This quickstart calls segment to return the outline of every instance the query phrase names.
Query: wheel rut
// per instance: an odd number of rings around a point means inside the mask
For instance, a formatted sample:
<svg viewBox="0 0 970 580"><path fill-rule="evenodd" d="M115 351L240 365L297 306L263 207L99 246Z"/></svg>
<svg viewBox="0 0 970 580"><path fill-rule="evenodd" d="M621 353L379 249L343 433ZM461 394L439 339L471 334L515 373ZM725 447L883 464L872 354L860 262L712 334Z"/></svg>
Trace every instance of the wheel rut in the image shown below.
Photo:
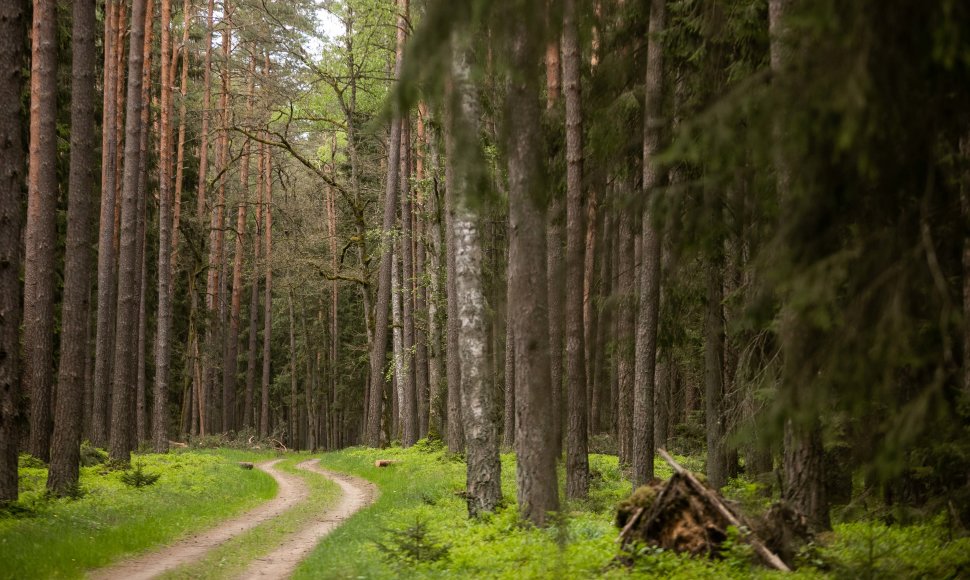
<svg viewBox="0 0 970 580"><path fill-rule="evenodd" d="M277 481L278 493L273 499L232 519L222 522L207 530L191 535L163 548L91 572L88 577L97 580L107 579L144 580L154 578L187 564L198 561L208 552L229 540L281 515L309 498L309 488L300 477L275 468L282 459L256 464L257 469L264 471ZM377 494L376 487L366 480L325 470L317 465L318 459L310 459L297 465L298 469L317 473L334 481L343 492L335 507L320 513L318 517L289 536L268 555L255 559L243 573L243 578L278 578L290 576L299 563L315 546L324 537L355 512L373 501Z"/></svg>

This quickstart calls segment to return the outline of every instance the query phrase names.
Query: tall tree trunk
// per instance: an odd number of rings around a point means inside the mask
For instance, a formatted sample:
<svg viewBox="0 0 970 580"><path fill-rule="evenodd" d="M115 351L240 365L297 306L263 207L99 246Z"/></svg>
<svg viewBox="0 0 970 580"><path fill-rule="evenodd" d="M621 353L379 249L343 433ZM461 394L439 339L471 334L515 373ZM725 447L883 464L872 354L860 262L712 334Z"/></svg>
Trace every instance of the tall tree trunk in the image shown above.
<svg viewBox="0 0 970 580"><path fill-rule="evenodd" d="M147 231L148 154L150 131L150 102L154 28L154 0L147 0L144 27L143 59L141 97L141 128L139 142L139 169L137 222L137 255L139 292L138 299L137 352L135 365L136 371L136 388L134 404L135 429L131 448L137 448L138 443L147 439L147 429L145 412L146 384L147 306L146 302L147 284L147 263L146 259Z"/></svg>
<svg viewBox="0 0 970 580"><path fill-rule="evenodd" d="M576 0L565 0L562 43L566 117L565 121L567 177L566 224L567 245L566 250L566 299L565 303L566 323L567 426L566 439L566 493L568 498L577 499L587 497L589 487L589 471L587 434L588 426L583 309L584 295L585 237L586 233L583 182L583 122L580 63L581 58L576 17Z"/></svg>
<svg viewBox="0 0 970 580"><path fill-rule="evenodd" d="M260 277L259 273L261 238L260 234L261 230L262 180L263 144L257 146L257 178L255 212L254 229L252 239L253 252L250 302L246 390L244 401L243 424L246 429L256 425L255 416L254 398L258 352L257 350L258 334L259 302Z"/></svg>
<svg viewBox="0 0 970 580"><path fill-rule="evenodd" d="M65 263L61 342L51 459L47 482L48 491L56 495L67 495L77 488L79 471L83 390L90 308L91 216L95 160L95 55L96 11L95 0L76 0L73 5L72 46L71 155L68 209L68 225Z"/></svg>
<svg viewBox="0 0 970 580"><path fill-rule="evenodd" d="M212 329L210 351L214 361L221 357L223 364L227 358L228 342L237 340L226 333L226 298L227 282L225 240L227 178L229 159L229 128L231 111L229 105L230 78L229 73L231 49L231 7L228 0L224 0L222 24L222 58L220 106L221 124L217 148L218 178L216 207L212 217L213 227L211 232L209 281L213 299L212 306L214 315L208 328ZM212 379L215 390L222 391L218 430L225 432L231 428L234 388L227 391L223 387L230 380L225 377L226 368L224 364L212 366ZM231 380L234 387L234 375Z"/></svg>
<svg viewBox="0 0 970 580"><path fill-rule="evenodd" d="M664 32L666 0L651 0L645 88L645 107L642 186L644 207L642 215L642 265L639 280L640 305L637 322L634 400L634 433L633 446L634 488L645 484L654 478L653 464L656 444L654 438L657 344L660 298L661 244L653 207L654 190L664 181L657 157L661 149L662 131L663 78L663 52L660 35Z"/></svg>
<svg viewBox="0 0 970 580"><path fill-rule="evenodd" d="M104 81L102 135L102 182L98 250L97 310L94 380L92 398L92 416L91 439L93 444L100 447L107 447L109 430L107 420L110 404L111 365L114 348L116 276L114 242L115 233L116 177L115 165L117 144L115 126L117 120L115 92L119 79L114 38L120 23L120 3L116 0L106 0L106 9L104 39Z"/></svg>
<svg viewBox="0 0 970 580"><path fill-rule="evenodd" d="M465 441L461 404L461 360L459 355L460 343L460 328L456 281L457 272L456 259L456 241L454 237L455 187L456 177L453 164L446 160L445 169L445 200L446 286L445 290L447 303L446 349L447 357L446 381L447 385L447 417L446 421L447 433L446 442L451 453L459 453L464 449ZM446 151L446 157L451 158L450 152Z"/></svg>
<svg viewBox="0 0 970 580"><path fill-rule="evenodd" d="M506 313L505 362L504 376L505 380L503 430L503 447L512 448L515 443L515 433L516 429L515 418L515 354L514 325L511 318L513 293L511 285L507 280L506 287L507 304ZM508 263L509 252L507 249L506 258Z"/></svg>
<svg viewBox="0 0 970 580"><path fill-rule="evenodd" d="M546 211L541 190L543 181L540 139L538 89L530 74L512 76L507 95L508 151L510 242L509 259L510 313L515 341L516 409L516 439L518 502L522 516L538 525L545 524L548 513L558 511L555 446L547 404L551 396L548 338L548 317L545 269L546 243L545 237ZM529 71L539 56L528 22L539 22L539 8L527 3L522 7L525 11L510 23L510 53L512 70Z"/></svg>
<svg viewBox="0 0 970 580"><path fill-rule="evenodd" d="M171 0L161 0L161 84L160 99L161 117L159 125L159 244L157 268L158 284L158 299L155 342L155 378L153 394L152 433L153 448L158 454L168 451L168 397L171 357L171 333L173 314L173 278L175 267L173 259L177 245L177 233L174 215L177 202L172 190L172 142L171 119L173 110L172 87L174 80L171 46Z"/></svg>
<svg viewBox="0 0 970 580"><path fill-rule="evenodd" d="M562 225L564 209L560 191L555 191L552 196L547 214L547 265L548 291L549 355L552 391L549 402L552 420L553 439L557 458L561 455L563 435L563 319L566 313L564 306L566 298L563 257L563 236ZM559 41L553 40L547 44L545 58L547 92L546 109L551 110L557 106L560 97L561 83L561 66Z"/></svg>
<svg viewBox="0 0 970 580"><path fill-rule="evenodd" d="M400 257L401 249L400 239L394 243L391 289L392 287L392 348L394 387L394 420L391 439L399 438L403 439L403 434L401 428L404 422L405 404L405 378L406 368L403 354L404 346L402 315L402 301L401 292L402 269Z"/></svg>
<svg viewBox="0 0 970 580"><path fill-rule="evenodd" d="M825 496L823 466L823 449L820 420L816 417L806 420L802 417L797 424L791 417L785 423L783 466L784 478L783 499L789 502L795 510L805 515L811 527L817 530L825 530L830 528L827 498ZM806 352L804 323L798 320L795 313L783 313L781 338L784 361L783 381L791 396L791 408L800 409L800 402L805 396L797 384L797 363ZM791 59L786 21L792 0L769 0L770 65L773 74L777 78L782 77L787 61ZM778 144L775 160L778 196L783 207L791 201L791 160L787 159L780 144L784 139L782 119L775 118L774 138Z"/></svg>
<svg viewBox="0 0 970 580"><path fill-rule="evenodd" d="M27 17L27 1L13 0L0 3L0 221L3 225L0 229L0 504L16 501L18 497L18 448L20 440L19 425L22 420L20 362L20 313L21 210L26 169L22 138L26 124L22 114L21 100L25 83L21 73L26 63Z"/></svg>
<svg viewBox="0 0 970 580"><path fill-rule="evenodd" d="M57 106L56 99L57 61L57 3L53 0L34 0L33 9L30 90L30 116L27 213L25 235L24 290L23 319L24 331L24 387L30 398L30 434L27 451L43 461L49 461L52 424L54 321L54 287L58 185L56 171L57 138L56 131Z"/></svg>
<svg viewBox="0 0 970 580"><path fill-rule="evenodd" d="M184 182L184 164L186 129L189 56L188 44L189 40L191 6L189 0L183 0L183 22L182 41L180 45L173 45L173 54L171 66L175 66L176 54L180 49L182 54L181 65L179 116L179 121L175 167L174 198L173 197L171 246L172 277L178 272L179 234L181 219L181 201ZM170 83L174 83L174 71L170 79Z"/></svg>
<svg viewBox="0 0 970 580"><path fill-rule="evenodd" d="M636 278L634 226L632 217L621 207L618 222L618 284L617 359L618 390L615 411L616 415L618 448L620 462L625 465L632 464L633 428L632 422L633 410L633 394L635 373L634 346L635 339L634 330L636 317L635 282ZM629 184L628 178L624 183L623 188Z"/></svg>
<svg viewBox="0 0 970 580"><path fill-rule="evenodd" d="M412 248L412 202L410 188L411 151L410 142L410 115L403 115L401 119L401 177L400 182L401 216L401 234L399 242L401 260L400 293L403 348L402 355L403 372L401 376L403 397L401 413L402 423L402 446L406 448L414 444L419 437L419 424L417 416L417 400L414 373L414 311L413 292L414 266Z"/></svg>
<svg viewBox="0 0 970 580"><path fill-rule="evenodd" d="M378 287L374 318L375 323L370 355L370 386L365 443L372 447L378 447L380 443L382 404L386 383L383 371L386 363L387 351L388 314L391 298L391 274L393 255L390 234L394 227L397 204L397 192L399 185L399 179L401 131L401 112L396 110L391 120L388 149L387 178L386 182L382 230L381 257L378 278ZM404 46L406 38L408 0L398 0L397 39L394 78L399 79L402 71Z"/></svg>
<svg viewBox="0 0 970 580"><path fill-rule="evenodd" d="M414 270L415 288L415 314L414 333L415 355L414 359L416 400L418 417L418 438L425 438L428 434L429 410L428 406L429 390L429 378L427 317L428 309L427 286L425 282L427 270L426 237L425 233L426 222L423 218L426 211L426 196L420 185L414 189L415 199L415 209L411 214L414 220L415 258ZM417 184L423 184L425 179L424 163L425 157L425 137L424 118L427 113L423 103L419 103L417 121L417 134L415 142L416 158L415 178Z"/></svg>
<svg viewBox="0 0 970 580"><path fill-rule="evenodd" d="M263 200L265 268L264 295L264 314L262 375L261 396L260 435L265 438L269 435L269 397L271 362L272 316L272 190L271 155L268 147L263 147ZM268 54L265 58L264 73L268 74L269 64Z"/></svg>
<svg viewBox="0 0 970 580"><path fill-rule="evenodd" d="M196 218L199 224L204 223L208 189L209 143L211 116L212 80L212 41L214 26L214 0L209 0L206 12L206 23L203 42L204 51L203 64L203 86L200 139L198 152L199 160L197 187ZM208 364L204 362L203 354L198 346L199 334L196 327L195 337L196 343L193 349L199 356L194 356L195 369L193 373L197 381L195 387L199 419L199 435L206 435L210 417L208 416L209 384L207 371ZM190 301L196 314L193 318L197 325L200 318L197 312L198 306L198 297ZM209 298L207 283L205 305L208 310ZM215 267L210 262L209 268Z"/></svg>
<svg viewBox="0 0 970 580"><path fill-rule="evenodd" d="M137 261L137 225L140 140L142 130L148 129L141 124L141 110L146 104L141 101L144 29L146 9L146 0L133 0L129 50L123 191L119 258L116 335L112 396L111 431L109 452L113 460L129 461L130 453L132 418L130 414L131 387L133 380L129 352L130 345L135 343L137 324L138 290Z"/></svg>
<svg viewBox="0 0 970 580"><path fill-rule="evenodd" d="M289 410L288 421L288 440L293 448L299 448L300 443L299 434L298 386L297 376L296 355L296 324L293 305L293 300L292 289L288 287L287 300L288 298L289 332L290 384Z"/></svg>
<svg viewBox="0 0 970 580"><path fill-rule="evenodd" d="M443 268L442 263L444 248L441 229L442 216L441 197L438 185L439 172L439 159L437 133L432 132L428 148L430 153L432 181L432 188L428 196L428 219L427 228L430 253L429 266L429 289L428 312L429 336L429 414L428 437L442 440L445 434L447 413L446 409L447 397L447 388L444 364L442 317L442 278Z"/></svg>
<svg viewBox="0 0 970 580"><path fill-rule="evenodd" d="M724 444L724 383L723 379L724 331L723 304L723 261L720 247L715 247L707 265L707 288L706 311L704 330L705 396L705 405L707 456L707 477L711 486L718 489L727 483L727 468ZM706 203L716 206L707 209L712 215L719 211L720 207L715 200L710 200Z"/></svg>
<svg viewBox="0 0 970 580"><path fill-rule="evenodd" d="M961 210L964 227L962 258L962 295L963 317L963 389L965 397L970 397L970 168L964 174L961 189ZM964 141L963 157L965 164L970 156L970 138Z"/></svg>
<svg viewBox="0 0 970 580"><path fill-rule="evenodd" d="M486 307L482 273L483 262L477 215L472 208L483 192L485 179L473 165L484 165L479 134L480 107L478 93L471 80L472 54L470 45L461 32L453 31L451 36L452 54L451 68L454 98L448 100L453 109L448 116L450 128L446 134L448 149L447 163L452 166L453 180L452 239L454 243L455 265L455 299L458 308L459 350L448 354L461 358L461 393L467 464L466 500L471 518L494 510L501 501L501 467L494 390L488 378Z"/></svg>

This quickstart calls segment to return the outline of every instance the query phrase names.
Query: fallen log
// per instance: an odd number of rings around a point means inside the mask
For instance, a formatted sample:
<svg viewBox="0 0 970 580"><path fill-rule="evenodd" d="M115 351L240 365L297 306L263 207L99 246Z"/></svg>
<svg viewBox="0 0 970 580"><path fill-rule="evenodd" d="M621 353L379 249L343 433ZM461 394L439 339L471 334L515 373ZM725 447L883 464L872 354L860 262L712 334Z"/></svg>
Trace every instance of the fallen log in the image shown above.
<svg viewBox="0 0 970 580"><path fill-rule="evenodd" d="M386 467L398 463L398 461L396 460L379 459L374 462L375 467L381 468Z"/></svg>
<svg viewBox="0 0 970 580"><path fill-rule="evenodd" d="M242 469L251 470L254 468L254 464L250 462L239 462L238 464Z"/></svg>
<svg viewBox="0 0 970 580"><path fill-rule="evenodd" d="M674 470L674 474L666 483L656 482L638 489L621 508L617 517L617 525L622 528L618 541L625 546L637 539L675 551L718 558L723 543L728 539L727 527L735 527L740 533L741 539L752 547L753 551L767 567L782 571L790 571L789 567L756 536L745 522L727 506L717 493L704 485L689 471L680 466L665 450L659 448L658 453Z"/></svg>

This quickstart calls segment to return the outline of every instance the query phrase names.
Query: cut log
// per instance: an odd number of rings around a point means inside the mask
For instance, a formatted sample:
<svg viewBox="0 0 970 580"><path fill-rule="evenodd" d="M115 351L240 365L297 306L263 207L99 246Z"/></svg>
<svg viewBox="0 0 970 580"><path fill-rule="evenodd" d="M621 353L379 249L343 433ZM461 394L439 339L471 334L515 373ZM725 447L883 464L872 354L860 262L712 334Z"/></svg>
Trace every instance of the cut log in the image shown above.
<svg viewBox="0 0 970 580"><path fill-rule="evenodd" d="M380 459L375 461L374 466L380 468L387 467L394 464L398 463L398 461L394 460Z"/></svg>

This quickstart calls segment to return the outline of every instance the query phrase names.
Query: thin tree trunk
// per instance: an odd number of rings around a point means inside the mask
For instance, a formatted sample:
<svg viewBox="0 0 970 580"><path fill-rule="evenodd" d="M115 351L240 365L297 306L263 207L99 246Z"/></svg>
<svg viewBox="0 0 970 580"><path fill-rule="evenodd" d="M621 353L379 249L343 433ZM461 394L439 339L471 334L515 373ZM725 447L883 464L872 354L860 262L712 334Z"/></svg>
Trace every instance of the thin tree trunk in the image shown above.
<svg viewBox="0 0 970 580"><path fill-rule="evenodd" d="M114 348L115 300L116 284L114 241L115 230L114 211L116 200L115 165L117 142L115 138L116 109L115 88L118 81L114 42L115 30L119 25L120 4L114 0L106 0L105 6L102 141L102 169L99 236L98 243L97 304L94 380L92 386L91 441L97 447L107 447L109 433L107 420L110 398L111 365Z"/></svg>
<svg viewBox="0 0 970 580"><path fill-rule="evenodd" d="M410 144L410 115L404 115L401 119L401 189L400 193L401 205L401 233L399 244L401 260L400 293L403 348L402 355L403 372L401 376L403 397L402 402L402 446L406 448L414 444L419 436L419 424L417 416L417 400L414 373L414 311L413 292L414 266L412 248L412 202L410 188L411 151Z"/></svg>
<svg viewBox="0 0 970 580"><path fill-rule="evenodd" d="M547 263L548 293L547 302L549 309L548 321L550 374L552 389L549 402L552 420L553 439L557 458L561 455L563 440L563 321L565 314L565 270L563 260L563 238L562 225L564 210L560 192L556 190L549 206L547 216ZM561 67L559 42L555 40L547 44L545 59L547 90L546 110L554 109L559 101L561 82Z"/></svg>
<svg viewBox="0 0 970 580"><path fill-rule="evenodd" d="M70 494L78 486L83 398L82 394L87 354L87 337L89 325L90 289L92 188L94 184L95 150L95 58L96 8L94 0L77 0L73 3L72 54L71 148L67 243L65 262L61 342L51 459L46 487L51 493L61 496Z"/></svg>
<svg viewBox="0 0 970 580"><path fill-rule="evenodd" d="M441 229L442 213L441 198L438 186L439 168L437 133L432 132L429 147L433 185L428 197L428 240L430 248L428 317L429 331L429 412L428 437L441 440L445 434L447 413L446 409L447 395L447 388L444 364L442 318L442 275L443 271L442 262L444 249Z"/></svg>
<svg viewBox="0 0 970 580"><path fill-rule="evenodd" d="M404 422L405 396L405 383L404 376L406 370L403 352L404 348L401 289L402 270L400 257L401 249L399 239L394 245L391 289L392 287L392 353L394 373L394 425L391 440L399 437L403 438L401 428Z"/></svg>
<svg viewBox="0 0 970 580"><path fill-rule="evenodd" d="M263 353L260 426L260 435L264 438L269 435L269 397L271 362L272 316L272 190L271 155L268 147L264 147L263 154L263 192L264 241L265 261L264 306ZM268 54L265 58L264 73L268 74L269 64Z"/></svg>
<svg viewBox="0 0 970 580"><path fill-rule="evenodd" d="M21 100L25 83L22 72L26 64L27 18L28 8L26 0L11 0L0 4L0 143L4 144L0 149L0 223L4 224L0 231L0 504L17 501L18 497L18 448L20 440L19 424L22 420L20 362L20 313L21 212L26 170L22 137L26 124L22 114Z"/></svg>
<svg viewBox="0 0 970 580"><path fill-rule="evenodd" d="M128 66L127 101L122 212L119 245L118 298L112 398L110 455L113 460L129 461L132 421L129 405L131 398L132 370L129 354L130 345L135 343L137 324L138 291L137 284L137 223L140 141L141 131L148 129L141 124L141 108L147 104L141 102L144 29L146 9L146 0L133 0Z"/></svg>
<svg viewBox="0 0 970 580"><path fill-rule="evenodd" d="M223 1L222 34L222 58L220 106L221 116L221 126L217 150L218 174L217 201L213 219L215 226L211 232L214 238L210 248L210 281L213 293L213 309L217 315L212 319L217 322L211 336L210 351L213 355L222 354L222 363L219 369L213 368L212 376L214 385L222 392L219 430L225 432L232 428L232 409L235 403L235 377L227 378L225 361L228 357L229 342L237 343L237 338L226 333L226 299L227 283L225 239L226 211L226 189L229 158L229 128L231 111L229 105L230 78L229 73L231 49L231 8L228 0ZM232 388L227 390L223 387L231 381ZM222 371L221 382L217 369Z"/></svg>
<svg viewBox="0 0 970 580"><path fill-rule="evenodd" d="M27 452L44 461L49 461L52 425L53 375L54 292L55 258L57 241L56 220L58 185L56 171L57 139L56 130L57 35L56 0L34 0L33 9L30 90L30 116L27 213L25 235L23 329L24 368L23 383L30 400L30 433Z"/></svg>
<svg viewBox="0 0 970 580"><path fill-rule="evenodd" d="M632 217L621 208L619 217L618 308L617 360L618 390L616 405L617 437L620 462L626 465L632 464L632 452L633 438L632 427L634 378L635 374L634 345L634 329L636 317L635 287L636 279L634 227Z"/></svg>
<svg viewBox="0 0 970 580"><path fill-rule="evenodd" d="M299 448L300 441L299 436L298 388L296 358L296 333L295 329L296 325L293 304L292 288L289 288L287 293L289 321L289 337L290 387L288 426L288 439L292 448Z"/></svg>
<svg viewBox="0 0 970 580"><path fill-rule="evenodd" d="M460 331L456 281L456 241L454 237L455 187L455 178L453 164L446 161L445 170L445 210L446 264L447 334L447 379L447 435L446 442L451 453L459 453L464 449L465 439L461 408L461 361L458 355L460 346L459 335ZM445 151L448 158L453 156L452 151Z"/></svg>
<svg viewBox="0 0 970 580"><path fill-rule="evenodd" d="M261 235L262 227L262 199L264 187L264 144L260 143L257 146L257 167L253 234L252 238L253 264L251 279L251 295L250 300L246 392L244 400L245 407L243 417L244 427L248 428L256 426L255 408L254 404L257 360L258 354L257 350L259 307L260 271L260 252L262 241Z"/></svg>
<svg viewBox="0 0 970 580"><path fill-rule="evenodd" d="M370 355L370 385L368 419L364 442L369 446L377 448L380 444L380 432L383 399L385 388L384 370L387 354L388 313L391 299L391 274L393 254L390 233L394 227L399 183L399 178L401 131L401 114L396 110L391 121L388 149L387 178L386 182L382 231L382 250L379 271L377 297L374 317L375 323ZM398 0L397 39L394 78L399 80L403 64L403 54L406 37L408 0Z"/></svg>
<svg viewBox="0 0 970 580"><path fill-rule="evenodd" d="M427 270L426 239L425 233L426 223L423 217L426 210L426 200L420 185L415 190L415 208L412 215L415 225L415 262L414 266L415 294L414 338L415 350L414 362L415 370L415 385L418 420L418 437L423 438L428 436L429 410L428 406L429 392L429 377L427 317L428 309L427 286L425 282ZM423 184L425 177L424 167L425 147L425 140L424 118L426 111L423 103L418 103L417 132L415 147L417 153L415 177L418 184Z"/></svg>
<svg viewBox="0 0 970 580"><path fill-rule="evenodd" d="M224 364L224 413L228 427L235 428L237 423L235 415L236 403L236 391L238 360L238 347L240 330L243 287L244 245L246 234L247 214L249 191L250 155L251 143L247 138L242 147L240 173L240 191L238 201L232 281L231 308L229 319L229 331L226 340L226 354ZM255 60L250 60L247 105L248 115L252 116L254 104ZM247 390L244 400L244 418L252 399L252 390L247 375ZM249 420L244 420L247 427Z"/></svg>
<svg viewBox="0 0 970 580"><path fill-rule="evenodd" d="M552 422L546 407L551 396L548 338L548 313L546 301L545 236L546 212L541 201L542 168L540 140L538 89L530 74L512 76L507 95L508 151L510 242L509 259L510 313L515 341L516 407L516 439L518 502L521 515L539 526L545 524L548 514L559 508ZM538 7L527 5L532 14L521 14L510 23L510 53L513 70L530 70L538 56L532 33L527 23L537 21Z"/></svg>
<svg viewBox="0 0 970 580"><path fill-rule="evenodd" d="M175 268L173 260L177 247L177 228L173 214L179 202L175 200L172 189L172 142L171 119L173 110L172 87L174 80L173 53L171 49L171 0L161 0L161 84L160 99L161 117L159 125L159 207L158 295L155 344L155 378L153 394L152 433L153 448L158 454L168 451L168 397L171 357L171 333L173 314L173 275Z"/></svg>
<svg viewBox="0 0 970 580"><path fill-rule="evenodd" d="M583 120L580 72L580 54L575 0L565 0L562 42L566 117L567 196L566 207L566 280L565 284L567 407L566 458L566 493L568 498L577 499L587 497L589 488L589 465L588 461L586 375L583 310L584 293L585 237L586 233L583 182Z"/></svg>
<svg viewBox="0 0 970 580"><path fill-rule="evenodd" d="M191 7L190 0L183 0L183 29L181 46L173 46L173 67L176 59L175 53L180 50L182 55L181 64L179 115L179 121L175 167L175 173L171 243L172 247L171 255L173 278L178 271L179 235L181 216L181 201L184 182L184 163L186 130L189 53L188 49ZM174 73L169 81L174 84Z"/></svg>
<svg viewBox="0 0 970 580"><path fill-rule="evenodd" d="M644 206L641 225L642 265L639 280L640 305L637 322L634 400L634 433L633 446L634 488L645 484L654 478L653 466L656 444L654 436L656 368L660 297L661 245L653 208L654 190L664 181L657 159L661 146L663 87L663 52L660 35L664 32L666 0L651 0L647 59L643 159L643 178Z"/></svg>
<svg viewBox="0 0 970 580"><path fill-rule="evenodd" d="M139 154L138 215L137 238L138 242L137 259L139 266L138 324L137 335L135 417L135 436L132 442L132 448L136 448L139 443L147 439L147 429L145 412L146 382L147 306L146 302L147 286L147 262L146 257L147 233L148 154L150 131L150 101L151 85L154 8L154 0L147 0L144 26L145 30L143 49L141 128L139 142Z"/></svg>

